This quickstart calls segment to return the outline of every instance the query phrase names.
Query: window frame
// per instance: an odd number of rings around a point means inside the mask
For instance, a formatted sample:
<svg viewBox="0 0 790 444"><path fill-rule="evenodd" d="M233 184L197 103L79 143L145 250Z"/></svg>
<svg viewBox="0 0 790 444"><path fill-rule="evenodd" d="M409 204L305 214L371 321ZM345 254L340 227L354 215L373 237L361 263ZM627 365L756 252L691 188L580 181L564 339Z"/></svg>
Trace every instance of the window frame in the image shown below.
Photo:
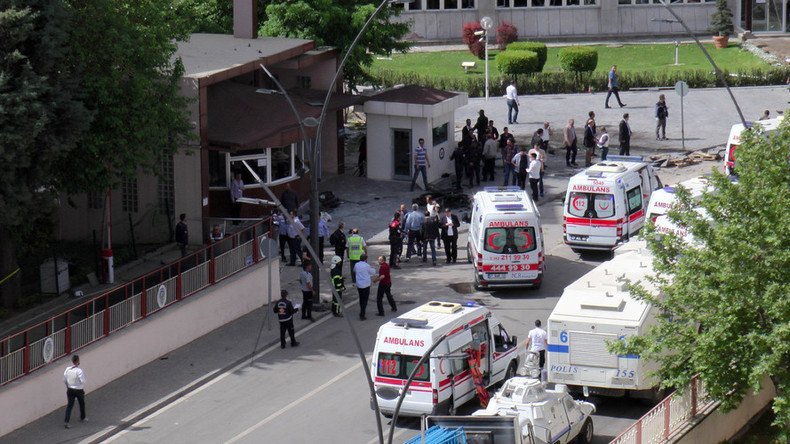
<svg viewBox="0 0 790 444"><path fill-rule="evenodd" d="M567 198L566 209L571 216L576 217L595 219L606 219L616 216L616 211L615 198L614 194L606 193L575 192L574 192L571 192L568 199ZM612 204L612 208L611 215L605 216L599 216L598 211L595 206L595 196L608 196ZM583 213L581 214L573 209L572 204L576 195L584 195L586 198L586 207ZM595 216L586 216L591 210Z"/></svg>
<svg viewBox="0 0 790 444"><path fill-rule="evenodd" d="M628 207L628 214L631 215L639 211L644 208L644 202L642 196L641 185L637 185L631 189L626 192L626 199ZM638 198L639 202L637 206L632 207L632 202L630 201L634 198Z"/></svg>
<svg viewBox="0 0 790 444"><path fill-rule="evenodd" d="M300 151L298 148L298 143L291 143L290 145L262 148L260 153L248 153L241 155L233 155L233 153L219 153L221 157L224 154L224 168L226 180L224 185L210 185L209 190L226 190L230 189L230 182L233 178L233 171L231 167L232 163L247 160L255 160L266 159L266 177L261 178L267 185L271 186L280 184L291 181L298 177L297 164L297 157ZM290 174L284 177L272 181L272 150L284 148L289 146L291 147L290 162ZM262 188L258 183L245 183L245 189L258 188ZM256 150L246 150L250 152Z"/></svg>

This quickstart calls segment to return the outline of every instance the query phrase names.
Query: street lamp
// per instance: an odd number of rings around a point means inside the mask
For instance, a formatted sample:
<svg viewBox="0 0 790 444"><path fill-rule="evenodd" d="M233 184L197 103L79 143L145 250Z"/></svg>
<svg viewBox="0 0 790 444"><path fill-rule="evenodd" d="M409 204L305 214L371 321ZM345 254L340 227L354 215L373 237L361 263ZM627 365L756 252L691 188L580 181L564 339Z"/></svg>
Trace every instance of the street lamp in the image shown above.
<svg viewBox="0 0 790 444"><path fill-rule="evenodd" d="M483 29L483 35L485 47L485 94L486 102L489 98L489 62L488 49L489 33L493 26L493 21L489 16L485 16L480 20L480 24Z"/></svg>

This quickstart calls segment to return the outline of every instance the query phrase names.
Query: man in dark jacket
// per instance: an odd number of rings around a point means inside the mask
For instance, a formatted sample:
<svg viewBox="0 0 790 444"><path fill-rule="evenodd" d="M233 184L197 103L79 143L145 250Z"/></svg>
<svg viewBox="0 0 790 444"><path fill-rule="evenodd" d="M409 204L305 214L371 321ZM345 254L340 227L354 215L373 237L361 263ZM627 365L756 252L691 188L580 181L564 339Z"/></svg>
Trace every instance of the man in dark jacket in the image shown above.
<svg viewBox="0 0 790 444"><path fill-rule="evenodd" d="M428 246L430 246L433 266L436 266L436 241L440 236L440 231L437 217L431 217L429 213L426 210L426 219L423 225L423 263L427 263L427 252Z"/></svg>
<svg viewBox="0 0 790 444"><path fill-rule="evenodd" d="M473 187L475 180L477 185L480 185L480 170L482 155L482 150L479 143L475 140L472 143L468 150L466 155L467 167L466 173L469 180L469 187Z"/></svg>
<svg viewBox="0 0 790 444"><path fill-rule="evenodd" d="M401 216L400 212L395 212L388 228L389 232L388 238L390 246L390 257L389 264L391 268L397 269L401 268L398 265L402 251L403 242L403 238L401 222Z"/></svg>
<svg viewBox="0 0 790 444"><path fill-rule="evenodd" d="M446 263L457 262L457 250L458 228L460 225L459 219L453 214L449 208L446 208L444 215L440 217L439 224L441 227L441 234L445 247L446 259Z"/></svg>
<svg viewBox="0 0 790 444"><path fill-rule="evenodd" d="M292 303L287 299L288 293L286 290L281 290L281 298L273 304L273 311L277 314L280 327L280 338L281 348L285 349L286 345L285 335L287 331L289 333L292 347L296 347L300 344L295 340L295 336L293 320L293 314L297 312Z"/></svg>
<svg viewBox="0 0 790 444"><path fill-rule="evenodd" d="M590 167L592 164L592 159L594 154L594 150L596 142L595 125L595 121L589 118L585 126L584 133L583 144L586 148L585 155L585 167Z"/></svg>
<svg viewBox="0 0 790 444"><path fill-rule="evenodd" d="M479 112L479 116L475 125L476 133L478 141L484 141L489 122L489 120L482 108Z"/></svg>
<svg viewBox="0 0 790 444"><path fill-rule="evenodd" d="M343 258L346 250L347 240L346 235L344 232L344 223L340 222L336 230L332 234L329 239L330 245L334 247L335 252L335 256L339 256L341 260L337 267L342 274Z"/></svg>
<svg viewBox="0 0 790 444"><path fill-rule="evenodd" d="M623 118L619 124L619 140L620 148L619 155L630 156L630 145L631 131L630 126L628 122L629 117L629 113L624 113Z"/></svg>
<svg viewBox="0 0 790 444"><path fill-rule="evenodd" d="M454 161L455 172L456 178L456 189L461 190L462 186L461 182L462 182L464 170L466 162L466 157L465 152L463 146L463 142L459 142L456 148L451 155L450 160Z"/></svg>
<svg viewBox="0 0 790 444"><path fill-rule="evenodd" d="M186 256L188 241L188 227L185 221L186 217L186 213L182 213L179 217L179 221L176 226L175 233L175 237L176 241L180 248L182 257Z"/></svg>

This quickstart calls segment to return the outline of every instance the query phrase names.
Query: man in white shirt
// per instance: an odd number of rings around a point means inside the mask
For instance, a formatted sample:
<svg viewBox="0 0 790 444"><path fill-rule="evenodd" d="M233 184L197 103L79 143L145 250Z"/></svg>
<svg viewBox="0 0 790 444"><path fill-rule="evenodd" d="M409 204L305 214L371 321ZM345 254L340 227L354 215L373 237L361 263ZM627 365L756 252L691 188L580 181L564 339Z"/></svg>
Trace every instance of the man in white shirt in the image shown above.
<svg viewBox="0 0 790 444"><path fill-rule="evenodd" d="M506 89L506 96L508 108L508 124L518 124L517 120L519 109L518 93L516 87L514 79Z"/></svg>
<svg viewBox="0 0 790 444"><path fill-rule="evenodd" d="M541 320L535 320L535 328L529 331L527 340L525 346L528 352L534 352L539 354L539 364L542 370L545 363L545 353L547 342L547 332L541 328Z"/></svg>
<svg viewBox="0 0 790 444"><path fill-rule="evenodd" d="M73 355L72 360L72 366L67 367L64 373L64 382L67 388L67 405L64 424L66 428L70 428L69 422L75 399L78 401L80 409L80 420L85 423L86 419L86 412L84 396L85 375L83 371L79 366L80 362L78 355Z"/></svg>
<svg viewBox="0 0 790 444"><path fill-rule="evenodd" d="M365 320L366 318L365 313L370 293L370 288L373 281L378 281L378 272L366 262L368 258L367 254L362 254L359 261L354 265L353 270L355 277L356 285L359 296L360 313L359 320Z"/></svg>
<svg viewBox="0 0 790 444"><path fill-rule="evenodd" d="M544 182L543 180L545 173L547 159L547 155L545 150L539 145L535 145L529 152L529 154L535 153L538 159L541 163L540 177L539 182L539 193L540 197L544 197Z"/></svg>
<svg viewBox="0 0 790 444"><path fill-rule="evenodd" d="M537 154L533 151L530 155L530 162L528 167L527 172L529 179L530 186L532 193L533 200L537 203L539 196L538 192L539 190L539 184L541 176L542 162L537 158Z"/></svg>

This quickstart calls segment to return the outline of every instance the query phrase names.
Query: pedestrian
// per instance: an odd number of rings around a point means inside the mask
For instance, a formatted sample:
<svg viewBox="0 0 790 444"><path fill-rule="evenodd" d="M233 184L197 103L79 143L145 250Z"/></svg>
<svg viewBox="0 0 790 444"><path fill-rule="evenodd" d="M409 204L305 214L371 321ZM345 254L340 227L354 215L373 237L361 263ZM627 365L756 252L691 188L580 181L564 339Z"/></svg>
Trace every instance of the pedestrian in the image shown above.
<svg viewBox="0 0 790 444"><path fill-rule="evenodd" d="M544 197L544 178L546 166L547 159L547 155L543 148L539 145L535 145L532 150L528 151L530 155L534 153L537 157L537 158L541 163L539 185L539 191L540 197Z"/></svg>
<svg viewBox="0 0 790 444"><path fill-rule="evenodd" d="M458 218L452 213L450 208L446 208L444 215L440 221L441 229L441 234L445 247L446 259L446 263L453 263L457 262L457 250L458 228L460 225Z"/></svg>
<svg viewBox="0 0 790 444"><path fill-rule="evenodd" d="M288 224L287 232L289 240L290 252L290 257L289 266L296 266L296 257L300 256L301 246L301 238L299 234L304 230L304 226L295 212L292 211L290 214L292 222Z"/></svg>
<svg viewBox="0 0 790 444"><path fill-rule="evenodd" d="M212 242L217 242L223 239L224 238L224 234L219 224L214 224L211 231L209 234L209 237Z"/></svg>
<svg viewBox="0 0 790 444"><path fill-rule="evenodd" d="M344 279L342 273L342 257L336 255L331 258L331 264L330 277L335 291L333 292L332 299L332 304L331 311L333 316L340 317L342 316L343 304L343 300L342 295L345 290Z"/></svg>
<svg viewBox="0 0 790 444"><path fill-rule="evenodd" d="M474 127L472 126L471 119L467 119L464 127L462 130L462 140L463 148L468 149L471 143L474 138Z"/></svg>
<svg viewBox="0 0 790 444"><path fill-rule="evenodd" d="M664 94L660 94L659 99L655 106L656 128L656 140L667 140L666 135L666 121L668 117L668 108Z"/></svg>
<svg viewBox="0 0 790 444"><path fill-rule="evenodd" d="M383 305L383 298L385 294L391 308L392 312L397 312L397 307L391 291L392 280L391 282L390 268L384 256L378 256L379 270L378 274L377 305L377 316L385 316Z"/></svg>
<svg viewBox="0 0 790 444"><path fill-rule="evenodd" d="M281 212L277 211L273 215L273 223L277 228L281 261L284 263L287 261L285 253L286 251L286 247L290 248L288 233L287 229L288 223L284 215Z"/></svg>
<svg viewBox="0 0 790 444"><path fill-rule="evenodd" d="M529 158L525 147L522 147L518 153L514 155L511 161L517 176L517 184L520 189L524 190L526 186L527 174L529 163Z"/></svg>
<svg viewBox="0 0 790 444"><path fill-rule="evenodd" d="M608 92L606 98L605 104L605 108L610 108L609 103L610 95L614 94L617 100L620 107L625 107L626 105L621 100L619 94L618 81L617 68L614 64L608 74Z"/></svg>
<svg viewBox="0 0 790 444"><path fill-rule="evenodd" d="M537 144L538 145L542 145L543 137L543 132L544 134L543 128L538 128L533 134L530 143L529 147L533 147Z"/></svg>
<svg viewBox="0 0 790 444"><path fill-rule="evenodd" d="M590 167L592 164L592 158L593 158L596 141L595 128L595 123L593 119L588 119L586 125L585 124L583 143L586 149L585 154L585 167Z"/></svg>
<svg viewBox="0 0 790 444"><path fill-rule="evenodd" d="M499 147L504 156L504 151L508 140L511 140L515 145L515 140L513 134L509 132L508 127L504 127L502 133L500 134L498 139L499 143Z"/></svg>
<svg viewBox="0 0 790 444"><path fill-rule="evenodd" d="M345 256L347 241L346 235L344 232L345 223L341 221L338 225L337 229L333 232L329 239L330 244L334 249L334 255L340 258L340 262L337 267L342 275L342 271L343 259Z"/></svg>
<svg viewBox="0 0 790 444"><path fill-rule="evenodd" d="M482 149L477 140L473 140L467 152L467 169L466 173L469 180L469 188L473 187L475 180L478 187L480 184L480 169L482 157Z"/></svg>
<svg viewBox="0 0 790 444"><path fill-rule="evenodd" d="M577 145L577 139L576 130L574 126L575 122L574 119L569 119L568 124L563 133L564 143L566 151L566 166L571 167L576 167Z"/></svg>
<svg viewBox="0 0 790 444"><path fill-rule="evenodd" d="M610 138L605 127L602 127L600 136L598 138L597 145L601 152L601 161L605 161L608 155L609 145Z"/></svg>
<svg viewBox="0 0 790 444"><path fill-rule="evenodd" d="M495 126L494 127L494 122L493 120L489 120L488 126L486 130L487 133L491 133L494 137L495 140L498 140L500 136L499 132Z"/></svg>
<svg viewBox="0 0 790 444"><path fill-rule="evenodd" d="M757 120L760 121L765 120L769 120L770 118L770 111L766 109L763 113Z"/></svg>
<svg viewBox="0 0 790 444"><path fill-rule="evenodd" d="M406 262L408 262L413 254L420 256L422 255L421 236L422 227L424 219L424 213L419 210L419 206L416 204L412 204L412 211L407 215L406 222L406 227L408 239L406 258Z"/></svg>
<svg viewBox="0 0 790 444"><path fill-rule="evenodd" d="M541 148L548 153L554 154L554 151L550 149L549 145L551 136L552 134L552 130L549 122L547 120L543 125L542 140L542 144Z"/></svg>
<svg viewBox="0 0 790 444"><path fill-rule="evenodd" d="M494 181L495 177L495 169L496 159L498 152L498 143L493 134L489 132L487 135L488 137L485 142L483 152L483 166L482 181Z"/></svg>
<svg viewBox="0 0 790 444"><path fill-rule="evenodd" d="M547 332L541 328L541 320L536 320L534 324L536 327L529 331L525 346L528 352L536 352L539 356L539 366L543 369L545 362L545 355L547 340Z"/></svg>
<svg viewBox="0 0 790 444"><path fill-rule="evenodd" d="M277 314L280 328L280 339L281 349L286 348L286 332L289 334L292 347L296 347L300 344L296 340L293 319L293 315L298 311L287 298L288 294L287 290L281 290L281 298L274 303L273 311Z"/></svg>
<svg viewBox="0 0 790 444"><path fill-rule="evenodd" d="M461 190L462 186L463 174L466 162L465 153L463 142L458 142L457 146L449 158L454 162L455 174L456 178L455 182L455 186L457 190Z"/></svg>
<svg viewBox="0 0 790 444"><path fill-rule="evenodd" d="M423 181L425 190L428 191L427 168L430 168L430 161L427 150L424 146L425 141L422 137L418 141L418 145L414 150L414 172L411 184L411 188L410 191L413 191L419 173L422 174Z"/></svg>
<svg viewBox="0 0 790 444"><path fill-rule="evenodd" d="M231 183L230 191L232 204L232 211L233 225L238 225L240 220L236 220L240 217L241 207L241 202L238 202L238 199L243 197L243 191L245 186L240 172L235 172L234 177Z"/></svg>
<svg viewBox="0 0 790 444"><path fill-rule="evenodd" d="M180 249L181 253L181 257L185 257L187 253L188 239L188 226L185 221L186 219L186 213L181 213L179 217L179 221L176 226L175 233L175 239Z"/></svg>
<svg viewBox="0 0 790 444"><path fill-rule="evenodd" d="M440 231L438 217L431 216L427 211L423 227L423 249L422 262L427 263L427 250L430 246L432 259L432 265L436 266L437 262L436 257L436 241L440 236Z"/></svg>
<svg viewBox="0 0 790 444"><path fill-rule="evenodd" d="M515 80L511 80L510 84L506 88L506 95L508 110L508 124L518 124L517 120L519 109L519 105L518 94L515 82Z"/></svg>
<svg viewBox="0 0 790 444"><path fill-rule="evenodd" d="M438 217L439 205L436 201L431 195L426 195L426 209L428 212L430 217L434 217L434 218Z"/></svg>
<svg viewBox="0 0 790 444"><path fill-rule="evenodd" d="M395 212L388 228L389 231L388 238L390 246L390 267L396 269L400 269L397 261L402 251L402 230L400 220L400 212Z"/></svg>
<svg viewBox="0 0 790 444"><path fill-rule="evenodd" d="M366 252L366 244L364 238L359 233L359 229L354 227L351 231L351 235L347 239L347 244L348 256L352 273L352 282L356 283L356 276L354 272L356 263L361 260L361 258Z"/></svg>
<svg viewBox="0 0 790 444"><path fill-rule="evenodd" d="M303 298L301 310L302 314L301 319L308 319L312 322L314 322L312 315L312 306L314 294L313 285L312 266L312 262L304 262L302 266L302 270L299 275L300 289L303 295Z"/></svg>
<svg viewBox="0 0 790 444"><path fill-rule="evenodd" d="M365 320L366 318L365 314L370 292L373 277L378 275L377 274L376 270L367 263L368 258L367 254L362 254L359 260L354 266L353 268L357 290L359 295L360 314L359 316L360 320Z"/></svg>
<svg viewBox="0 0 790 444"><path fill-rule="evenodd" d="M517 173L512 161L517 152L514 139L512 138L507 139L502 153L502 157L504 168L504 181L503 186L516 185L517 179Z"/></svg>
<svg viewBox="0 0 790 444"><path fill-rule="evenodd" d="M476 134L478 141L484 141L486 137L486 131L488 127L489 120L485 113L484 109L480 109L478 114L478 118L476 122L475 127Z"/></svg>
<svg viewBox="0 0 790 444"><path fill-rule="evenodd" d="M297 194L292 190L290 183L286 183L283 191L280 197L280 200L283 207L287 209L290 214L292 212L297 213L299 210L299 203Z"/></svg>
<svg viewBox="0 0 790 444"><path fill-rule="evenodd" d="M64 423L65 428L70 428L69 424L72 410L76 399L78 402L80 410L80 422L87 422L85 402L85 394L84 387L86 380L84 371L80 366L80 357L76 354L72 356L72 365L67 368L64 373L64 382L67 388L67 404Z"/></svg>
<svg viewBox="0 0 790 444"><path fill-rule="evenodd" d="M319 217L318 231L319 235L318 240L318 251L319 259L323 264L324 258L324 241L326 237L329 237L329 230L325 220L323 218Z"/></svg>
<svg viewBox="0 0 790 444"><path fill-rule="evenodd" d="M532 193L533 200L536 202L538 201L538 197L539 185L541 175L542 163L538 158L537 154L534 152L530 154L530 161L528 169L528 173L530 186Z"/></svg>
<svg viewBox="0 0 790 444"><path fill-rule="evenodd" d="M629 113L624 113L623 118L619 124L619 136L618 136L620 147L619 155L624 156L630 156L630 141L632 132L630 126L628 122L629 118Z"/></svg>

